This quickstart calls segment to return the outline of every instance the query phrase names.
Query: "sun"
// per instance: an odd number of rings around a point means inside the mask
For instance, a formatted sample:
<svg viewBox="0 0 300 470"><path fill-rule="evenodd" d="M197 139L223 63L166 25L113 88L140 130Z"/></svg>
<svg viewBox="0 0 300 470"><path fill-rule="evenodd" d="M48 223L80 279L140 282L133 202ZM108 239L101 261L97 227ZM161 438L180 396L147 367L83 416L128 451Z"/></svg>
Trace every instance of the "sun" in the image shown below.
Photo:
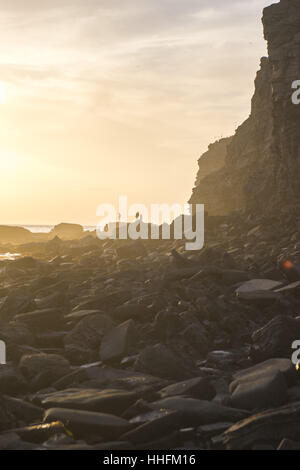
<svg viewBox="0 0 300 470"><path fill-rule="evenodd" d="M0 82L0 104L6 104L7 98L7 91L6 86L4 82Z"/></svg>

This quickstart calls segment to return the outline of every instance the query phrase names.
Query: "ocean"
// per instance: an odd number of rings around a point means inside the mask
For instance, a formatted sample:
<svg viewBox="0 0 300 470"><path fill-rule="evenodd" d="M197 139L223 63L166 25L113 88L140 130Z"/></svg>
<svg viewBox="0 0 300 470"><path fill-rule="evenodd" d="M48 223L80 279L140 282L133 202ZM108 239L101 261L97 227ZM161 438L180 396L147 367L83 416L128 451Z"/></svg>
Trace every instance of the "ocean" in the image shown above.
<svg viewBox="0 0 300 470"><path fill-rule="evenodd" d="M32 232L33 233L49 233L54 227L54 225L15 225L13 226L22 227ZM84 226L84 231L92 231L96 229L96 227L94 226Z"/></svg>
<svg viewBox="0 0 300 470"><path fill-rule="evenodd" d="M54 227L54 225L12 225L10 226L15 226L22 227L26 229L27 229L33 233L49 233ZM14 260L20 255L16 253L0 253L0 261L7 260ZM94 226L84 226L84 231L92 231L96 229L96 227Z"/></svg>

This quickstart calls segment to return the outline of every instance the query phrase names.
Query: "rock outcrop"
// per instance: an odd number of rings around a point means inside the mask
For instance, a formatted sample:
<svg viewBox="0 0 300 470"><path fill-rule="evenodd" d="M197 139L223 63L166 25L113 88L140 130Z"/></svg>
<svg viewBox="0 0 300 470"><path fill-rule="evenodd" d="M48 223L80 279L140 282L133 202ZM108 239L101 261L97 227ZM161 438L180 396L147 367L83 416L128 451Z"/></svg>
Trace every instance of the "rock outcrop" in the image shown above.
<svg viewBox="0 0 300 470"><path fill-rule="evenodd" d="M199 170L190 203L204 203L209 214L214 215L224 215L239 210L245 210L250 213L262 212L263 208L267 213L286 210L299 201L300 189L300 105L292 104L292 83L296 80L300 80L300 0L281 0L281 2L264 9L263 20L265 38L268 42L269 56L261 59L261 67L255 81L255 91L252 101L250 117L237 129L233 137L219 141L212 145L199 161Z"/></svg>

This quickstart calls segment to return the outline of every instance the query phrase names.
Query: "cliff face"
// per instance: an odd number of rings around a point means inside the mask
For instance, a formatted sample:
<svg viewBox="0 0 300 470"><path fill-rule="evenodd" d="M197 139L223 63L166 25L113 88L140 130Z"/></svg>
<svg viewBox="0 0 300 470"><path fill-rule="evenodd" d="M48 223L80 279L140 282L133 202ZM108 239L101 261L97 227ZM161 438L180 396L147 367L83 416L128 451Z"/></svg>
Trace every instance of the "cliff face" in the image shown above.
<svg viewBox="0 0 300 470"><path fill-rule="evenodd" d="M269 57L261 59L261 67L255 81L255 92L252 99L250 116L237 130L234 136L213 144L210 149L199 161L199 170L190 203L204 203L209 214L214 215L223 215L238 210L245 210L251 213L277 211L286 208L300 201L300 106L292 103L292 82L300 79L300 0L281 0L280 3L272 5L264 10L263 19L265 37L268 42ZM206 163L210 159L210 166Z"/></svg>

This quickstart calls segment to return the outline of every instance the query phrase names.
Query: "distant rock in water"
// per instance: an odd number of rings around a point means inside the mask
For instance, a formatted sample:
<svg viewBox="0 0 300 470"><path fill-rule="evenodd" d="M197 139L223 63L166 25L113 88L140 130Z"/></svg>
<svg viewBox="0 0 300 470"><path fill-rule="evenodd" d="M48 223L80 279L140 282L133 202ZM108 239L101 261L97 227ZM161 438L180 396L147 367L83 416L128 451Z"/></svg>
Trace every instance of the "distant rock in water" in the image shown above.
<svg viewBox="0 0 300 470"><path fill-rule="evenodd" d="M273 212L290 207L299 203L300 187L300 136L299 132L300 120L300 105L292 104L292 83L300 78L299 45L299 31L300 17L299 0L283 0L264 9L263 18L264 34L268 44L269 56L261 59L261 68L255 80L255 92L253 97L250 116L236 131L234 136L217 142L209 147L209 151L200 158L196 184L189 202L205 204L209 215L224 215L239 210L245 210L249 213Z"/></svg>
<svg viewBox="0 0 300 470"><path fill-rule="evenodd" d="M12 226L0 226L0 243L7 243L18 244L31 242L33 240L33 236L31 232L28 230L22 227Z"/></svg>
<svg viewBox="0 0 300 470"><path fill-rule="evenodd" d="M68 240L72 240L78 238L82 238L84 235L84 231L82 226L78 224L74 224L62 223L57 225L52 229L50 233L50 237L58 237L61 239Z"/></svg>

